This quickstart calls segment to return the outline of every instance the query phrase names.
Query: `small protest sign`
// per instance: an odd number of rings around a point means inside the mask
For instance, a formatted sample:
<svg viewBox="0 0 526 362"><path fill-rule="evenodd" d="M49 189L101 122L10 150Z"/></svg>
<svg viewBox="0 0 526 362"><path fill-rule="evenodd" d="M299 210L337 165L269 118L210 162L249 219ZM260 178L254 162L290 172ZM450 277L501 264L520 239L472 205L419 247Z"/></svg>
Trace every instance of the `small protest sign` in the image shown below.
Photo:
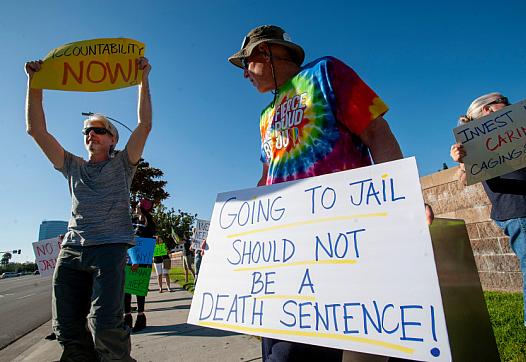
<svg viewBox="0 0 526 362"><path fill-rule="evenodd" d="M198 241L194 239L193 238L191 247L193 251L197 250L201 250L201 242Z"/></svg>
<svg viewBox="0 0 526 362"><path fill-rule="evenodd" d="M41 70L35 73L31 82L31 87L35 88L74 91L83 91L90 92L103 91L127 87L140 84L142 77L142 71L138 67L137 58L144 56L145 44L132 39L120 38L102 38L69 43L54 49L44 58Z"/></svg>
<svg viewBox="0 0 526 362"><path fill-rule="evenodd" d="M61 244L62 240L58 237L49 239L37 241L32 243L35 256L35 261L38 267L41 276L48 276L53 274L54 272L56 261L61 248Z"/></svg>
<svg viewBox="0 0 526 362"><path fill-rule="evenodd" d="M168 253L168 249L165 243L156 243L155 245L154 252L153 256L160 256L167 255Z"/></svg>
<svg viewBox="0 0 526 362"><path fill-rule="evenodd" d="M125 293L133 294L140 296L146 296L148 292L149 285L152 268L151 266L139 266L136 271L133 271L131 265L125 265Z"/></svg>
<svg viewBox="0 0 526 362"><path fill-rule="evenodd" d="M156 242L155 238L136 237L135 239L136 245L128 250L129 264L151 264L154 253L154 247Z"/></svg>
<svg viewBox="0 0 526 362"><path fill-rule="evenodd" d="M197 325L297 342L416 360L451 361L451 353L429 229L425 220L424 204L415 159L410 158L363 168L256 188L219 194L214 207L207 241L209 248L201 269L187 322Z"/></svg>
<svg viewBox="0 0 526 362"><path fill-rule="evenodd" d="M462 144L467 154L463 160L466 170L467 184L470 185L502 175L526 167L526 99L513 105L508 106L486 116L457 127L453 131L456 141Z"/></svg>
<svg viewBox="0 0 526 362"><path fill-rule="evenodd" d="M125 268L125 292L131 294L142 296L147 296L152 268L152 260L154 252L155 239L151 238L135 237L136 245L132 248L128 249L128 262ZM132 265L139 265L132 269Z"/></svg>
<svg viewBox="0 0 526 362"><path fill-rule="evenodd" d="M192 245L193 243L193 249L196 250L201 250L201 246L203 241L207 238L208 230L209 230L210 222L209 220L197 219L196 222L195 234L194 235Z"/></svg>
<svg viewBox="0 0 526 362"><path fill-rule="evenodd" d="M197 219L196 222L196 230L195 239L201 241L205 240L206 239L210 224L210 220Z"/></svg>

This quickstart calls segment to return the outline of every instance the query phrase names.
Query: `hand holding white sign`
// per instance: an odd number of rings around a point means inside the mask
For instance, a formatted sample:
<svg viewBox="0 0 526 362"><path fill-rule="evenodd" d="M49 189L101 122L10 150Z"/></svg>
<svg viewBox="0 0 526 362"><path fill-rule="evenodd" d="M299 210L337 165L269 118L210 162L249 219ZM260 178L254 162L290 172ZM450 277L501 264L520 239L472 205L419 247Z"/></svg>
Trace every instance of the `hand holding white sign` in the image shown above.
<svg viewBox="0 0 526 362"><path fill-rule="evenodd" d="M464 162L467 181L468 185L493 178L526 167L526 100L510 106L508 106L490 114L457 127L453 130L455 138L459 145L453 145L451 151L452 158L457 161Z"/></svg>
<svg viewBox="0 0 526 362"><path fill-rule="evenodd" d="M196 226L194 230L193 241L193 249L196 250L201 250L203 242L207 237L208 232L210 224L210 221L206 220L198 219L196 221Z"/></svg>

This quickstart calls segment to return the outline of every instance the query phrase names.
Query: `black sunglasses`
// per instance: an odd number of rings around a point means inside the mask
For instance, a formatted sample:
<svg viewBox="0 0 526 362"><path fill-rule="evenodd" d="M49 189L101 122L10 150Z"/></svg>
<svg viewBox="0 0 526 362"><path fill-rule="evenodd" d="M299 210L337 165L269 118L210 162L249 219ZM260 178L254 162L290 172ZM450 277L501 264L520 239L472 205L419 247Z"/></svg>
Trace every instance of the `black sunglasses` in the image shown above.
<svg viewBox="0 0 526 362"><path fill-rule="evenodd" d="M95 134L99 135L112 134L106 128L100 127L90 127L82 129L82 133L85 135L88 135L92 130Z"/></svg>
<svg viewBox="0 0 526 362"><path fill-rule="evenodd" d="M509 105L509 102L507 97L501 97L485 105L487 106L495 104L502 104Z"/></svg>
<svg viewBox="0 0 526 362"><path fill-rule="evenodd" d="M242 60L241 61L243 68L243 69L247 70L250 62L248 59L249 58L244 57L240 59Z"/></svg>
<svg viewBox="0 0 526 362"><path fill-rule="evenodd" d="M243 67L243 69L248 70L249 65L251 61L250 62L249 57L244 57L240 59ZM253 57L262 55L271 56L273 55L271 53L267 54L260 52L258 53L254 53L250 56Z"/></svg>

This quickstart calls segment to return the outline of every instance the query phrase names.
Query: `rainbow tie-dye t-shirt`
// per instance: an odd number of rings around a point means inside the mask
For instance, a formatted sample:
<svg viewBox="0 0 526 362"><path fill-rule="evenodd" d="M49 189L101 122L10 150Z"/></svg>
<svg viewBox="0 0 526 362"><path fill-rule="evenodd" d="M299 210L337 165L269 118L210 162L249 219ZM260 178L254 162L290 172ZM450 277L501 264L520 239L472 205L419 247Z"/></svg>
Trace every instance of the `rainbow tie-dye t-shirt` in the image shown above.
<svg viewBox="0 0 526 362"><path fill-rule="evenodd" d="M368 149L362 142L359 136L373 120L387 112L388 106L360 78L352 69L334 57L323 57L303 67L300 72L279 88L275 103L268 106L261 114L260 125L262 143L261 150L261 161L270 165L266 181L267 185L340 171L366 166L372 164Z"/></svg>

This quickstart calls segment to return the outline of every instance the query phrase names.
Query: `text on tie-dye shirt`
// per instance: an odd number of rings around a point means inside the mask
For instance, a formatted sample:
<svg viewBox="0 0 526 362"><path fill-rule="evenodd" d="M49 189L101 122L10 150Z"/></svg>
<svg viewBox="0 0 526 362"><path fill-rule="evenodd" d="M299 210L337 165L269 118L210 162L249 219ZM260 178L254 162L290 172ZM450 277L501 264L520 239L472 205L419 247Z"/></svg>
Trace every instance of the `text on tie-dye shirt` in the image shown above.
<svg viewBox="0 0 526 362"><path fill-rule="evenodd" d="M388 108L382 100L359 77L350 67L333 57L323 57L303 67L300 72L280 87L275 103L268 106L262 113L260 121L260 129L262 142L261 151L262 162L268 163L269 167L266 184L272 184L371 165L369 151L358 136L367 128L371 121L387 112Z"/></svg>

